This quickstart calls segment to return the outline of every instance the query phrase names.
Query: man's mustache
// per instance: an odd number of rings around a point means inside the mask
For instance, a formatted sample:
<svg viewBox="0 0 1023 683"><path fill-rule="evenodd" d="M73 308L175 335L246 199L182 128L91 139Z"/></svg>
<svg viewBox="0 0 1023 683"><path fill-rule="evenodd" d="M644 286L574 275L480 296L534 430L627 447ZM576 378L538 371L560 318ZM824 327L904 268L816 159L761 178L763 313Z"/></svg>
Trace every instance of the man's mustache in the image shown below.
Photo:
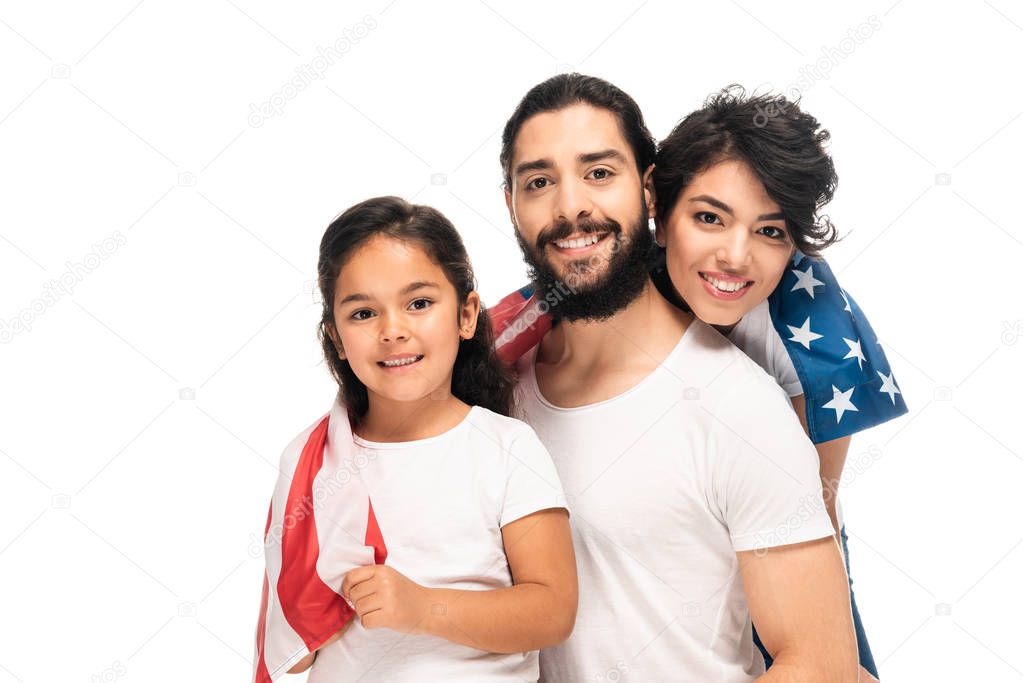
<svg viewBox="0 0 1023 683"><path fill-rule="evenodd" d="M549 243L565 239L575 233L590 234L611 232L619 236L622 231L621 225L613 219L609 219L603 222L588 220L579 221L573 224L567 221L560 221L549 229L541 231L536 242L536 250L541 253Z"/></svg>

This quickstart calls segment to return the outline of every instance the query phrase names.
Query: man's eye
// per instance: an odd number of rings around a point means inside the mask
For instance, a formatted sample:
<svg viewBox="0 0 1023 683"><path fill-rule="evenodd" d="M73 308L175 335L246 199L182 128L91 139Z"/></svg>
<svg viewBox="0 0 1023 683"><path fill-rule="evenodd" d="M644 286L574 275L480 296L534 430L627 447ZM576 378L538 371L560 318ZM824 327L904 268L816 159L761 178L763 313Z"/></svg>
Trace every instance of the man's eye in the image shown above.
<svg viewBox="0 0 1023 683"><path fill-rule="evenodd" d="M609 169L601 168L592 170L591 174L595 180L604 180L610 178L613 174Z"/></svg>
<svg viewBox="0 0 1023 683"><path fill-rule="evenodd" d="M431 304L432 306L432 301L424 298L414 300L409 306L414 310L426 310Z"/></svg>
<svg viewBox="0 0 1023 683"><path fill-rule="evenodd" d="M699 212L695 214L696 221L707 224L715 224L720 222L719 218L716 214L709 212Z"/></svg>
<svg viewBox="0 0 1023 683"><path fill-rule="evenodd" d="M541 189L547 186L548 180L542 177L538 177L530 181L527 185L527 189L532 190Z"/></svg>

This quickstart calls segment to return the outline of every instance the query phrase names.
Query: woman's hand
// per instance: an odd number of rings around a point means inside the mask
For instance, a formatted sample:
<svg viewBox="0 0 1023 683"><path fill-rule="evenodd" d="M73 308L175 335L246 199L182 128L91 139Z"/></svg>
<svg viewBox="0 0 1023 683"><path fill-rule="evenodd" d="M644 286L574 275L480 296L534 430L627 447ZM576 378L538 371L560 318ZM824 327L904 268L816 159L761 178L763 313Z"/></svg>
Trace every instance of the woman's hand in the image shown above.
<svg viewBox="0 0 1023 683"><path fill-rule="evenodd" d="M387 628L404 633L423 633L430 606L430 589L416 583L388 565L371 565L357 568L347 573L341 587L342 595L353 605L364 629Z"/></svg>

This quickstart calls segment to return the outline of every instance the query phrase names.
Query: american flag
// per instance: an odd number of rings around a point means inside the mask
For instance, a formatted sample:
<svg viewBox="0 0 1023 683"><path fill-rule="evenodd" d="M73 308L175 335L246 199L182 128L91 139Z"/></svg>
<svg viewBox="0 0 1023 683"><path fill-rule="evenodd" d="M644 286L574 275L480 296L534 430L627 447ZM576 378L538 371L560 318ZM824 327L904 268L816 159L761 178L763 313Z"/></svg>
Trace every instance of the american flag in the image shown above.
<svg viewBox="0 0 1023 683"><path fill-rule="evenodd" d="M264 532L265 571L256 637L254 683L277 681L305 655L318 648L356 615L339 591L345 574L358 566L385 563L387 550L375 517L369 495L359 475L361 456L357 455L345 406L336 401L330 412L305 431L285 449Z"/></svg>
<svg viewBox="0 0 1023 683"><path fill-rule="evenodd" d="M797 251L790 261L780 282L768 299L773 325L784 342L804 391L809 436L812 442L821 443L853 434L905 414L908 410L885 354L865 315L850 295L841 288L827 263L822 259L811 259ZM540 341L553 324L549 304L527 285L508 295L488 310L493 323L498 356L510 366Z"/></svg>

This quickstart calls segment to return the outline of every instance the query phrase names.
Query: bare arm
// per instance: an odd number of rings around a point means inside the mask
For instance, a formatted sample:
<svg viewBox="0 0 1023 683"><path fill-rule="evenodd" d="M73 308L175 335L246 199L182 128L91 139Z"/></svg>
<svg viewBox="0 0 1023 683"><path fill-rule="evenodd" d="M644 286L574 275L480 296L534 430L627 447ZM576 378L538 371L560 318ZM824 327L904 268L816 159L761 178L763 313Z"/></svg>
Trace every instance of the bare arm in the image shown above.
<svg viewBox="0 0 1023 683"><path fill-rule="evenodd" d="M481 650L498 653L518 653L553 646L567 639L574 625L578 596L576 568L567 511L556 508L539 511L508 524L501 530L514 585L508 588L489 590L432 589L417 584L390 567L379 565L358 568L346 575L341 592L354 603L363 627L368 629L384 627L403 632L428 634Z"/></svg>
<svg viewBox="0 0 1023 683"><path fill-rule="evenodd" d="M487 591L435 590L431 598L433 602L426 628L427 632L451 641L486 651L508 653L524 652L557 645L568 638L574 626L578 597L576 566L567 512L562 509L551 509L536 513L508 524L501 531L515 586L511 588Z"/></svg>
<svg viewBox="0 0 1023 683"><path fill-rule="evenodd" d="M859 668L857 648L851 613L847 580L841 552L833 536L803 543L773 547L766 550L738 552L737 556L752 619L763 643L774 659L774 664L758 681L798 682L857 681Z"/></svg>
<svg viewBox="0 0 1023 683"><path fill-rule="evenodd" d="M840 527L837 515L837 499L839 491L839 486L852 436L848 436L815 445L819 457L821 478L824 501L835 532L839 533ZM805 398L802 394L791 398L792 404L805 431L809 434L805 409Z"/></svg>

